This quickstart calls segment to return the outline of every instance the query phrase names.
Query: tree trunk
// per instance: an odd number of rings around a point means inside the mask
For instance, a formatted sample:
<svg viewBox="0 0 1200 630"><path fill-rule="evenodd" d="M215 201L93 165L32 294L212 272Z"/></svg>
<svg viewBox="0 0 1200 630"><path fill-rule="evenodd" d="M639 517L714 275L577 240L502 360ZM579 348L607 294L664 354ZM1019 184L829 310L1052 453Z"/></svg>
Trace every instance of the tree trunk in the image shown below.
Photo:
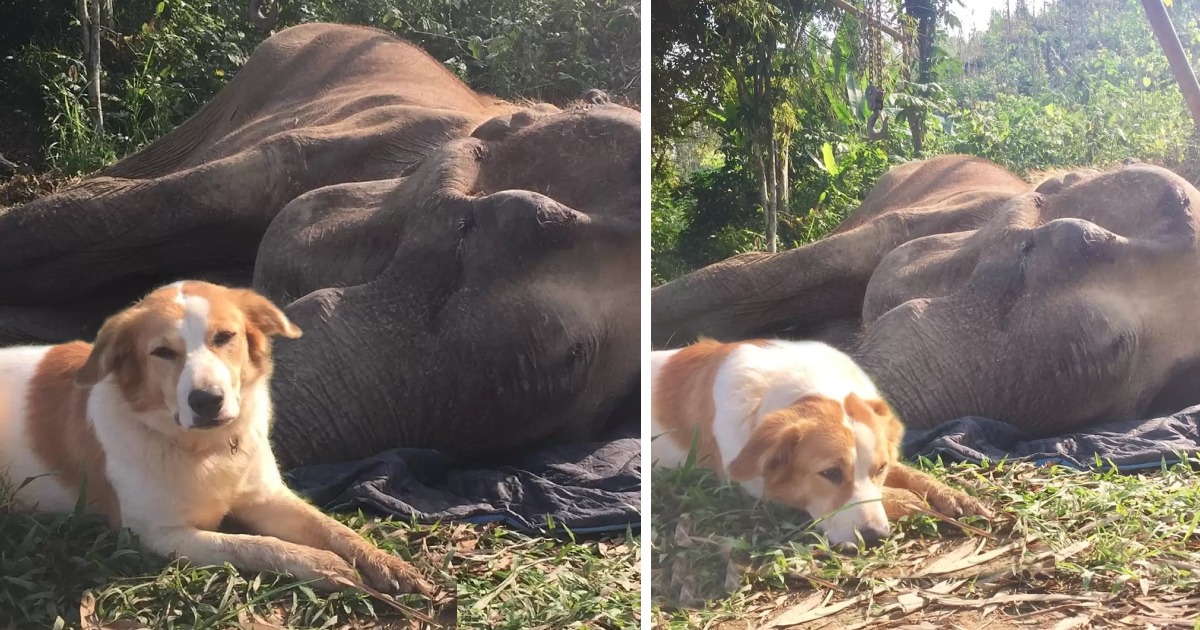
<svg viewBox="0 0 1200 630"><path fill-rule="evenodd" d="M769 133L769 139L767 143L769 160L766 184L769 195L769 208L767 214L766 246L769 253L775 253L777 248L778 204L777 171L778 159L777 144L773 133ZM771 129L773 125L767 128Z"/></svg>
<svg viewBox="0 0 1200 630"><path fill-rule="evenodd" d="M789 171L790 163L790 148L789 143L782 140L779 144L779 171L777 177L777 203L776 224L778 224L778 216L779 210L787 214L790 210Z"/></svg>
<svg viewBox="0 0 1200 630"><path fill-rule="evenodd" d="M936 14L926 6L906 3L906 10L917 19L917 42L919 95L928 96L928 84L932 82L932 59L934 40L936 33ZM923 153L923 139L925 131L926 110L922 105L909 110L908 118L913 145L914 157L921 158Z"/></svg>
<svg viewBox="0 0 1200 630"><path fill-rule="evenodd" d="M761 147L757 157L758 173L760 184L760 199L764 215L764 232L769 235L771 231L770 212L770 195L768 189L768 176L767 178L768 167L767 158L762 154Z"/></svg>
<svg viewBox="0 0 1200 630"><path fill-rule="evenodd" d="M87 25L85 26L89 31L90 44L89 59L89 94L94 114L94 129L98 134L103 132L104 124L101 97L100 74L101 69L100 48L100 35L99 31L101 18L100 7L100 0L84 0L90 2L90 6Z"/></svg>
<svg viewBox="0 0 1200 630"><path fill-rule="evenodd" d="M91 31L89 13L89 4L90 0L78 0L77 5L77 17L80 23L80 34L82 49L85 61L86 63L91 54L91 45L90 41Z"/></svg>

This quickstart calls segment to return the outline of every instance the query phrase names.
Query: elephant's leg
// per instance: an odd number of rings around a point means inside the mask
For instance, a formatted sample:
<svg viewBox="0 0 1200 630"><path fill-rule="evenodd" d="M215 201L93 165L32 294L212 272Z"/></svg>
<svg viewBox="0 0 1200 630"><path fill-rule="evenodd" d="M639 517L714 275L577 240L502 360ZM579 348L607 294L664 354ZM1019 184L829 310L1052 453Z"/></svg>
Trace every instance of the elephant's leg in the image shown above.
<svg viewBox="0 0 1200 630"><path fill-rule="evenodd" d="M292 174L299 169L299 151L276 145L155 180L92 179L59 194L40 199L0 216L0 304L30 305L64 303L130 278L190 275L222 267L252 267L258 243L276 209L303 191Z"/></svg>
<svg viewBox="0 0 1200 630"><path fill-rule="evenodd" d="M832 320L859 318L866 286L875 267L885 252L896 246L900 238L898 222L886 218L842 234L838 234L796 249L775 254L746 254L706 267L654 289L652 293L652 343L657 348L683 345L702 335L728 340L817 325Z"/></svg>
<svg viewBox="0 0 1200 630"><path fill-rule="evenodd" d="M775 254L746 254L706 267L657 288L652 293L652 342L655 347L680 346L702 335L727 340L785 332L794 337L827 337L842 345L847 339L847 322L861 321L866 287L881 260L900 245L923 236L975 229L1010 198L1010 194L985 191L952 196L929 206L916 206L887 212L849 231L834 233L821 240L795 249Z"/></svg>
<svg viewBox="0 0 1200 630"><path fill-rule="evenodd" d="M23 307L0 307L0 347L19 345L39 345L59 343L77 339L91 339L102 322L104 317L103 313Z"/></svg>

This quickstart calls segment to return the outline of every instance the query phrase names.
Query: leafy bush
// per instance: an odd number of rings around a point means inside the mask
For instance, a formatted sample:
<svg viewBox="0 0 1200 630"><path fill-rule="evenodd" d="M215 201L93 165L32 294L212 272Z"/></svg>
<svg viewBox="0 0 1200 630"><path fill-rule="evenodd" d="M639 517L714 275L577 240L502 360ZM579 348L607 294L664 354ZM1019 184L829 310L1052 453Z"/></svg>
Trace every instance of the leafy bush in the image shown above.
<svg viewBox="0 0 1200 630"><path fill-rule="evenodd" d="M780 217L780 247L798 246L824 236L854 210L886 168L914 158L907 114L920 108L929 112L924 125L924 156L959 152L988 158L1024 176L1046 169L1111 164L1130 157L1168 167L1200 184L1200 150L1188 112L1162 51L1148 26L1139 0L1049 0L1039 15L1019 13L996 19L988 29L965 40L951 40L945 13L932 57L935 83L916 85L903 72L902 59L890 58L885 71L893 85L885 111L891 119L889 138L870 144L864 137L863 79L852 68L863 63L854 19L842 15L836 26L800 39L808 45L797 49L803 60L778 69L805 86L788 102L798 121L790 136L790 207ZM671 261L655 265L655 282L664 282L683 273L756 247L764 228L756 180L740 167L754 156L733 140L714 149L720 173L704 169L676 174L670 185L654 187L654 253ZM688 50L686 74L659 70L666 83L653 89L672 104L666 109L674 116L707 110L738 112L738 97L717 81L714 90L702 83L720 75L704 65L722 44L694 31L710 28L700 19L679 28L679 38L698 50ZM1200 0L1174 0L1171 10L1179 35L1193 60L1200 55ZM689 142L662 135L654 138L655 164ZM816 9L799 6L789 18L801 25L823 18ZM726 126L721 120L700 115L695 120L722 133ZM655 122L655 133L679 133L681 127ZM663 40L672 36L669 24L654 26ZM703 5L716 6L724 0L707 0ZM695 155L680 162L697 163Z"/></svg>
<svg viewBox="0 0 1200 630"><path fill-rule="evenodd" d="M252 28L247 19L247 0L133 0L115 3L116 32L104 30L102 51L105 130L101 135L92 129L78 25L71 17L75 2L52 2L57 20L33 15L18 18L39 31L26 39L12 55L13 63L0 67L0 109L40 110L46 163L69 173L85 173L138 149L190 117L232 77L267 34ZM477 89L504 98L566 103L592 88L606 89L615 99L636 104L639 92L640 20L637 1L627 0L504 0L486 3L457 0L284 0L277 28L318 21L365 25L389 30L423 47ZM20 30L14 22L12 30L0 29L0 41ZM41 94L40 102L27 98L31 94Z"/></svg>

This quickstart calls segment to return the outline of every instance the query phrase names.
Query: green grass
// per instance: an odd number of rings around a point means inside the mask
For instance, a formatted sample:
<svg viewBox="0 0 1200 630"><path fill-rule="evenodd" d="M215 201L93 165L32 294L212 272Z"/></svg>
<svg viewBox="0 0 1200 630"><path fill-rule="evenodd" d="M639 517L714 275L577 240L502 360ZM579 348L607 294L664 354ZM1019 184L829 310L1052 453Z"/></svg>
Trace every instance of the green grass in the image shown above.
<svg viewBox="0 0 1200 630"><path fill-rule="evenodd" d="M993 522L967 521L983 531L968 532L925 516L905 518L893 528L893 537L878 549L855 556L835 553L809 527L805 513L773 505L759 504L738 489L719 482L707 471L685 469L654 472L651 539L654 627L666 628L828 627L833 628L888 627L892 624L937 627L1053 627L1060 622L1114 623L1123 619L1136 626L1200 628L1200 459L1139 474L1122 474L1103 468L1090 472L1024 464L944 467L923 461L923 469L992 503L999 515Z"/></svg>
<svg viewBox="0 0 1200 630"><path fill-rule="evenodd" d="M530 538L497 527L487 529L478 537L466 538L460 543L457 567L459 622L460 627L520 630L575 628L639 628L641 624L640 569L640 539L628 532L624 537L583 540L566 533L566 539Z"/></svg>
<svg viewBox="0 0 1200 630"><path fill-rule="evenodd" d="M587 540L575 539L567 532L555 537L528 537L500 527L459 524L424 526L345 514L336 517L389 551L409 559L445 591L433 603L415 595L384 601L360 592L321 594L288 576L241 574L230 566L198 567L144 553L128 530L112 530L99 518L73 515L37 516L15 513L0 502L0 628L168 628L185 629L251 627L260 630L275 628L415 628L458 623L465 627L517 628L630 627L639 624L638 541L634 536Z"/></svg>

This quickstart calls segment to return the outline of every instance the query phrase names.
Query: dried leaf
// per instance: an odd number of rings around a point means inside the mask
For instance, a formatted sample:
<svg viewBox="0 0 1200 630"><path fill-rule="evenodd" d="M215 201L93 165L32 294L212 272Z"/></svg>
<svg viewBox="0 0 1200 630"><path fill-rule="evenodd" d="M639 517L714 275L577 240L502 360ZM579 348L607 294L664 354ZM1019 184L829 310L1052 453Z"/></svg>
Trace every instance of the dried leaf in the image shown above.
<svg viewBox="0 0 1200 630"><path fill-rule="evenodd" d="M79 613L81 622L81 630L101 630L95 614L95 599L94 594L90 591L86 591L82 593L79 609Z"/></svg>
<svg viewBox="0 0 1200 630"><path fill-rule="evenodd" d="M825 606L800 614L793 615L787 614L773 620L766 627L788 627L802 624L836 614L862 601L865 598L859 597L855 597L837 603Z"/></svg>
<svg viewBox="0 0 1200 630"><path fill-rule="evenodd" d="M768 627L786 627L799 625L836 614L852 606L893 588L886 583L867 593L860 594L837 603L827 605L798 614L793 614L789 611L783 615L774 619L765 626Z"/></svg>
<svg viewBox="0 0 1200 630"><path fill-rule="evenodd" d="M1018 603L1051 603L1074 602L1080 604L1092 604L1112 599L1111 596L1087 594L1077 594L1071 595L1063 594L1015 593L1013 594L1001 594L985 599L978 600L954 597L944 597L939 599L937 603L948 606L971 608L980 608L988 606Z"/></svg>
<svg viewBox="0 0 1200 630"><path fill-rule="evenodd" d="M1090 547L1090 541L1086 540L1081 540L1063 549L1053 553L1056 564L1062 562L1080 553Z"/></svg>
<svg viewBox="0 0 1200 630"><path fill-rule="evenodd" d="M926 600L921 597L914 592L900 594L897 598L897 602L901 610L906 614L908 614L920 609L926 604Z"/></svg>
<svg viewBox="0 0 1200 630"><path fill-rule="evenodd" d="M916 573L917 576L932 575L939 575L954 572L963 568L967 568L974 565L968 562L964 564L965 561L980 550L985 541L967 540L949 552L939 557L932 563Z"/></svg>
<svg viewBox="0 0 1200 630"><path fill-rule="evenodd" d="M692 520L689 514L683 514L677 519L674 535L674 540L675 544L682 548L688 548L694 545L691 534L692 526Z"/></svg>
<svg viewBox="0 0 1200 630"><path fill-rule="evenodd" d="M1080 615L1082 616L1069 617L1061 620L1054 626L1053 630L1076 630L1087 627L1091 621L1091 617L1086 615Z"/></svg>
<svg viewBox="0 0 1200 630"><path fill-rule="evenodd" d="M825 593L818 591L811 594L796 604L789 607L779 616L774 619L767 627L777 627L789 625L792 623L790 619L802 616L815 609L822 604L825 598Z"/></svg>
<svg viewBox="0 0 1200 630"><path fill-rule="evenodd" d="M1016 551L1035 541L1036 535L1022 541L1014 542L984 553L971 556L960 560L951 565L940 567L931 566L919 575L938 575L962 570L987 563L1006 554Z"/></svg>

